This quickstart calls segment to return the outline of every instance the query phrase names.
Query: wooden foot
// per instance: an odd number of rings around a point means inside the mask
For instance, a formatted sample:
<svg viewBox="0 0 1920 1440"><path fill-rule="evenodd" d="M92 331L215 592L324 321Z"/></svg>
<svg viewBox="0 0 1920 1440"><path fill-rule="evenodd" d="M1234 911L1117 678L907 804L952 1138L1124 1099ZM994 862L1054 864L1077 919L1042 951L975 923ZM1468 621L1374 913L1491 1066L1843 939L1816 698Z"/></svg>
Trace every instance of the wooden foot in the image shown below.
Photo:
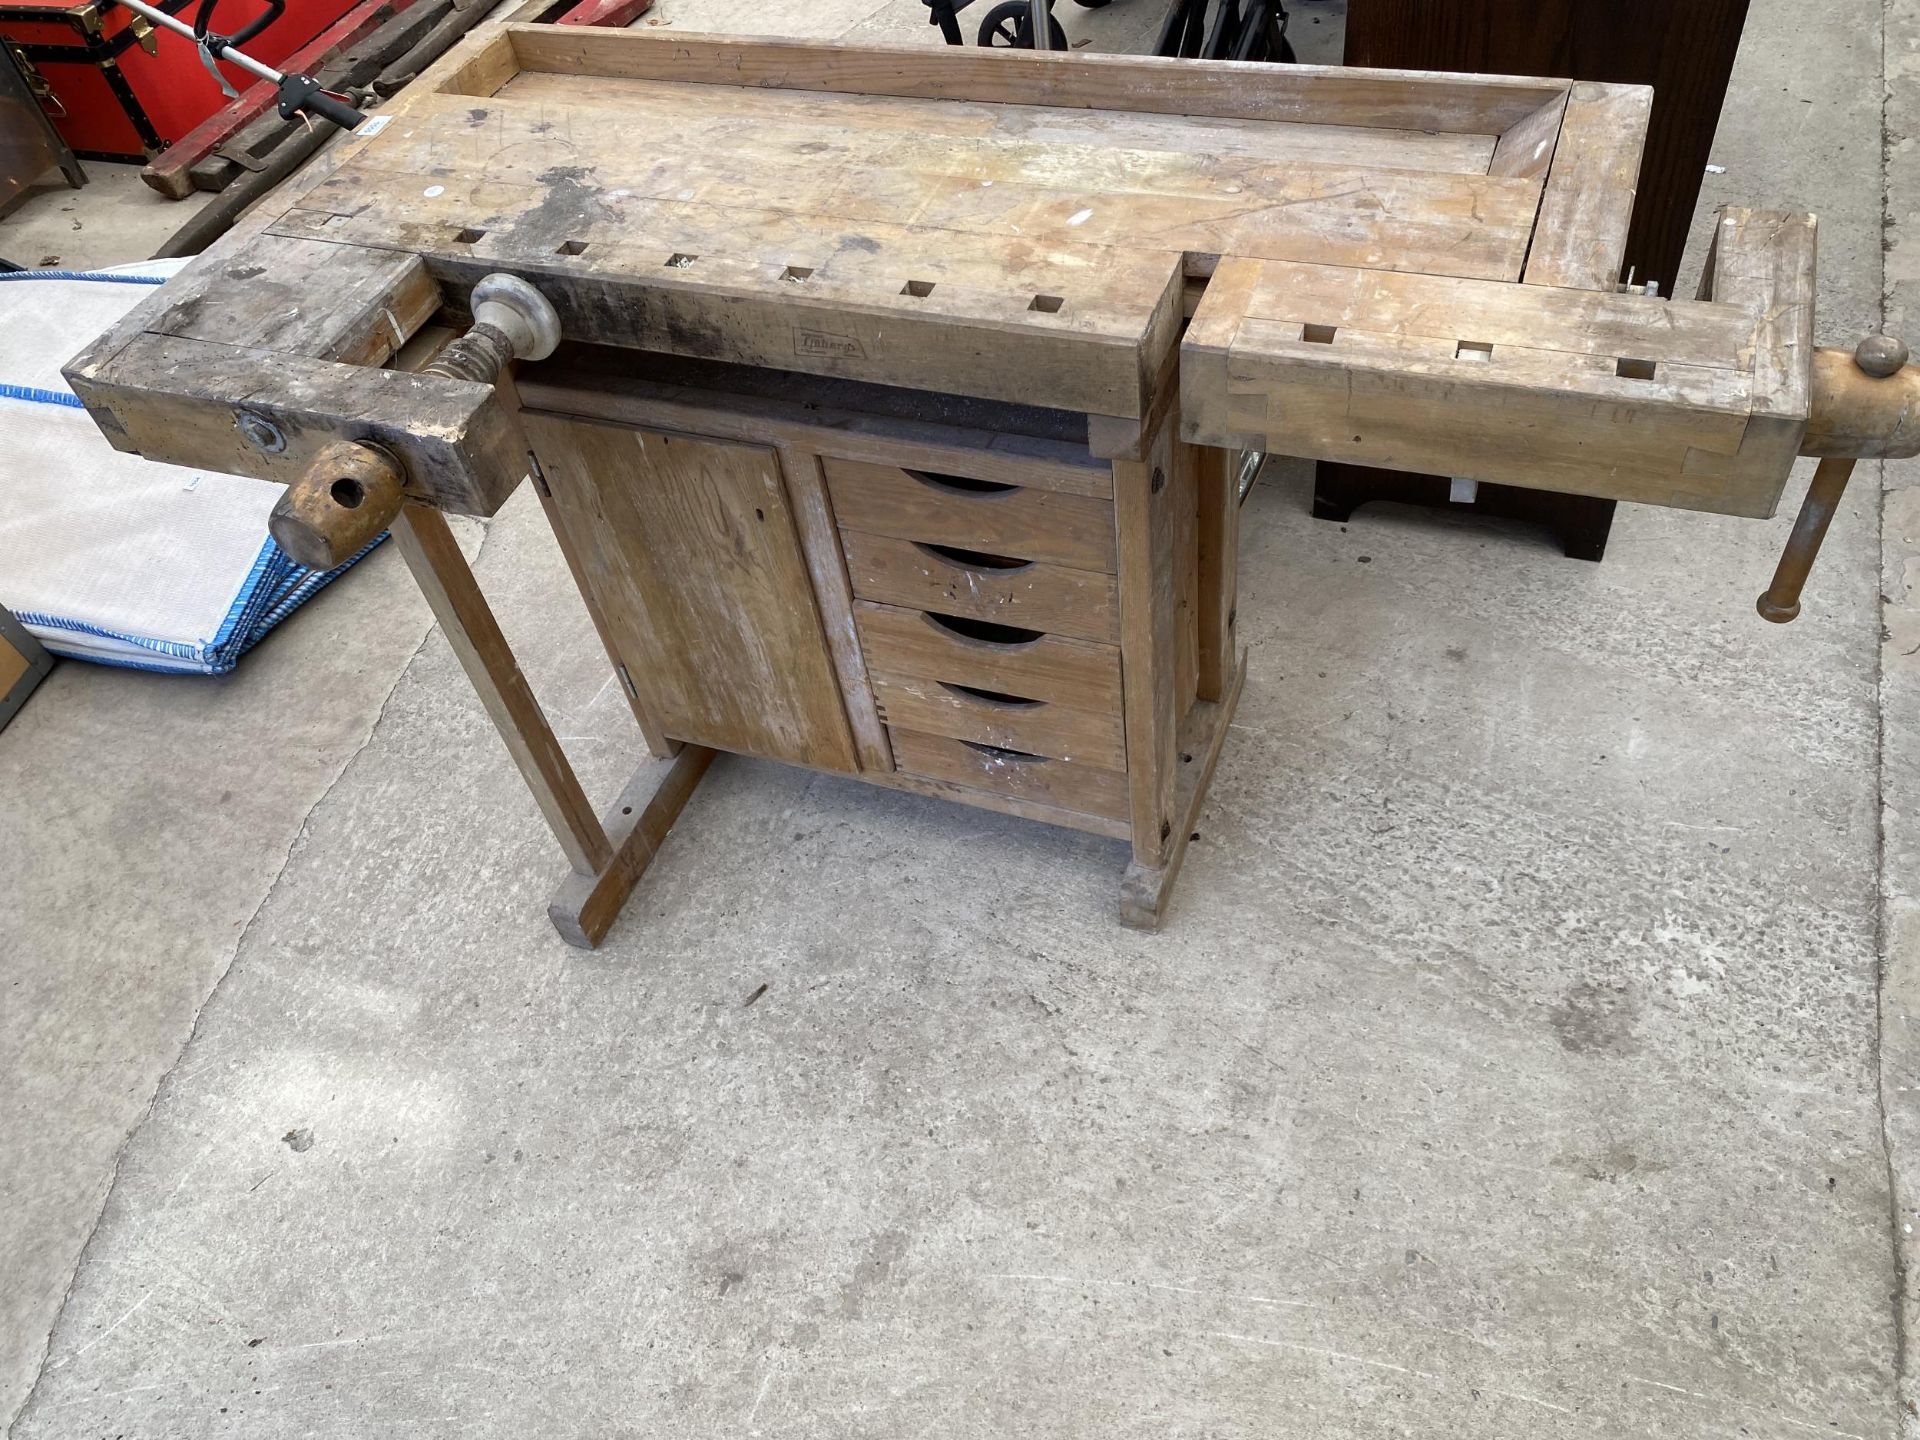
<svg viewBox="0 0 1920 1440"><path fill-rule="evenodd" d="M1242 651L1226 694L1217 702L1195 701L1180 730L1180 763L1171 815L1177 817L1164 864L1150 867L1135 861L1128 866L1121 884L1120 919L1129 928L1157 931L1201 809L1243 687L1247 668L1247 653Z"/></svg>
<svg viewBox="0 0 1920 1440"><path fill-rule="evenodd" d="M583 950L597 947L684 808L716 752L700 746L686 745L668 762L645 765L634 776L602 823L613 846L612 858L597 874L570 873L558 888L549 907L549 916L565 942Z"/></svg>

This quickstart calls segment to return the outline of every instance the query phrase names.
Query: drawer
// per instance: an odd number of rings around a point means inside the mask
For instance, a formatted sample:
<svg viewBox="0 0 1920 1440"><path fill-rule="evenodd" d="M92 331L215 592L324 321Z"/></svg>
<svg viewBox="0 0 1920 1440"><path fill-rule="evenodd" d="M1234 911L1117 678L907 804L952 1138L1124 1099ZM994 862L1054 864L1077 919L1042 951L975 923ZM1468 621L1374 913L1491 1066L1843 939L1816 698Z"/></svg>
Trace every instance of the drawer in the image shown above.
<svg viewBox="0 0 1920 1440"><path fill-rule="evenodd" d="M903 539L1008 555L1112 574L1115 569L1116 546L1112 503L1095 497L830 458L824 462L835 517L840 527Z"/></svg>
<svg viewBox="0 0 1920 1440"><path fill-rule="evenodd" d="M855 618L865 662L870 669L890 674L921 676L1068 705L1075 708L1119 714L1121 710L1121 672L1117 647L967 618L855 601Z"/></svg>
<svg viewBox="0 0 1920 1440"><path fill-rule="evenodd" d="M847 529L841 536L854 596L860 599L1109 643L1118 642L1118 608L1114 576L1049 563L910 541Z"/></svg>
<svg viewBox="0 0 1920 1440"><path fill-rule="evenodd" d="M1124 722L1118 709L1095 711L944 680L889 673L875 669L869 659L869 681L880 716L889 725L935 735L1120 770L1125 768Z"/></svg>
<svg viewBox="0 0 1920 1440"><path fill-rule="evenodd" d="M888 733L899 771L1113 820L1126 820L1130 812L1125 775L1118 771L893 727Z"/></svg>

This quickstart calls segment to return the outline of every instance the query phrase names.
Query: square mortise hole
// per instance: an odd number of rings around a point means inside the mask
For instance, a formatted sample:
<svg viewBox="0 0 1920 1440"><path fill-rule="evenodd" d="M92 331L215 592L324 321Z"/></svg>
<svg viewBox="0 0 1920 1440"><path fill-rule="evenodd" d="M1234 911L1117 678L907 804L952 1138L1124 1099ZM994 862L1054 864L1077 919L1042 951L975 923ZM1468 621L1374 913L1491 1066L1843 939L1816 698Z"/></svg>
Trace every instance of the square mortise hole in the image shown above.
<svg viewBox="0 0 1920 1440"><path fill-rule="evenodd" d="M459 230L452 239L455 244L469 245L474 244L486 235L486 230L478 228L467 227Z"/></svg>
<svg viewBox="0 0 1920 1440"><path fill-rule="evenodd" d="M921 298L929 296L935 288L935 282L919 280L910 280L905 283L900 294Z"/></svg>
<svg viewBox="0 0 1920 1440"><path fill-rule="evenodd" d="M1456 348L1456 358L1482 363L1491 363L1492 343L1460 341Z"/></svg>
<svg viewBox="0 0 1920 1440"><path fill-rule="evenodd" d="M1302 324L1301 340L1306 343L1333 344L1337 332L1337 327L1314 324Z"/></svg>
<svg viewBox="0 0 1920 1440"><path fill-rule="evenodd" d="M1044 313L1057 313L1061 310L1064 303L1063 297L1043 294L1035 294L1030 304L1029 310Z"/></svg>
<svg viewBox="0 0 1920 1440"><path fill-rule="evenodd" d="M783 272L783 279L795 283L804 283L814 272L813 267L795 266L787 266Z"/></svg>
<svg viewBox="0 0 1920 1440"><path fill-rule="evenodd" d="M695 254L677 252L668 257L664 263L668 268L686 268L692 265L699 257Z"/></svg>
<svg viewBox="0 0 1920 1440"><path fill-rule="evenodd" d="M1618 359L1616 365L1616 373L1619 377L1652 382L1656 377L1657 362L1647 360L1622 357Z"/></svg>
<svg viewBox="0 0 1920 1440"><path fill-rule="evenodd" d="M555 253L564 256L577 256L583 253L588 247L588 242L575 239L569 239L561 244Z"/></svg>

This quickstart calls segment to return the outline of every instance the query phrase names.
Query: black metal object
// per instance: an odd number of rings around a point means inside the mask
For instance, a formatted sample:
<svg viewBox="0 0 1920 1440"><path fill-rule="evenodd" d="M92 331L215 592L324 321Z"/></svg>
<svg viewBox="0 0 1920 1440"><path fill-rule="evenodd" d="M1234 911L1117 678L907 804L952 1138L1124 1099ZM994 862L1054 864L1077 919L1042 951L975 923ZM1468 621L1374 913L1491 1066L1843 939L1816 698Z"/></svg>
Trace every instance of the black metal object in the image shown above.
<svg viewBox="0 0 1920 1440"><path fill-rule="evenodd" d="M1033 11L1031 0L1001 0L985 14L975 40L979 46L1009 48L1034 48ZM1053 17L1049 0L1048 19L1050 42L1048 49L1063 51L1068 48L1065 33L1058 20Z"/></svg>
<svg viewBox="0 0 1920 1440"><path fill-rule="evenodd" d="M1286 36L1288 14L1277 0L1216 0L1212 23L1207 23L1208 0L1174 0L1153 53L1164 57L1295 63L1297 58Z"/></svg>
<svg viewBox="0 0 1920 1440"><path fill-rule="evenodd" d="M58 167L72 189L86 184L85 172L44 111L10 43L0 39L0 214L5 214L26 197L30 188L49 168Z"/></svg>
<svg viewBox="0 0 1920 1440"><path fill-rule="evenodd" d="M1286 36L1288 15L1279 0L1173 0L1153 54L1168 57L1294 63L1297 58ZM998 0L979 27L977 44L1031 49L1033 38L1030 0ZM973 0L923 0L930 10L929 23L939 26L948 45L966 44L957 14ZM1054 19L1051 31L1054 49L1066 49L1064 32ZM1102 8L1112 0L1075 0L1085 8ZM1210 2L1214 6L1211 23L1207 20ZM1050 17L1054 0L1045 0Z"/></svg>

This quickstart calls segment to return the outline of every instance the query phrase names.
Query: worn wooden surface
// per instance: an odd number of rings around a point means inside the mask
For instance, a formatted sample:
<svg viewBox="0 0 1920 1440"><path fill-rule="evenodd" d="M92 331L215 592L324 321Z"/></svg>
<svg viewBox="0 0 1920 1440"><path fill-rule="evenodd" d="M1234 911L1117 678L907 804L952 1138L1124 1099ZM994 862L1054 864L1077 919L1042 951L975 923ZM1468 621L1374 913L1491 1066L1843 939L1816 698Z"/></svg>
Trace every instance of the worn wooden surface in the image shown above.
<svg viewBox="0 0 1920 1440"><path fill-rule="evenodd" d="M852 737L776 454L767 448L574 422L561 434L545 428L540 455L554 501L571 517L582 566L627 660L628 677L667 736L680 741L841 771L856 769Z"/></svg>
<svg viewBox="0 0 1920 1440"><path fill-rule="evenodd" d="M1596 288L1564 289L1237 259L1224 261L1184 341L1183 397L1189 439L1590 495L1760 517L1772 514L1790 468L1792 445L1764 440L1797 434L1807 419L1803 330L1810 321L1811 223L1807 216L1744 220L1727 233L1745 238L1738 269L1715 287L1712 301L1674 302ZM1767 297L1800 296L1784 310Z"/></svg>

